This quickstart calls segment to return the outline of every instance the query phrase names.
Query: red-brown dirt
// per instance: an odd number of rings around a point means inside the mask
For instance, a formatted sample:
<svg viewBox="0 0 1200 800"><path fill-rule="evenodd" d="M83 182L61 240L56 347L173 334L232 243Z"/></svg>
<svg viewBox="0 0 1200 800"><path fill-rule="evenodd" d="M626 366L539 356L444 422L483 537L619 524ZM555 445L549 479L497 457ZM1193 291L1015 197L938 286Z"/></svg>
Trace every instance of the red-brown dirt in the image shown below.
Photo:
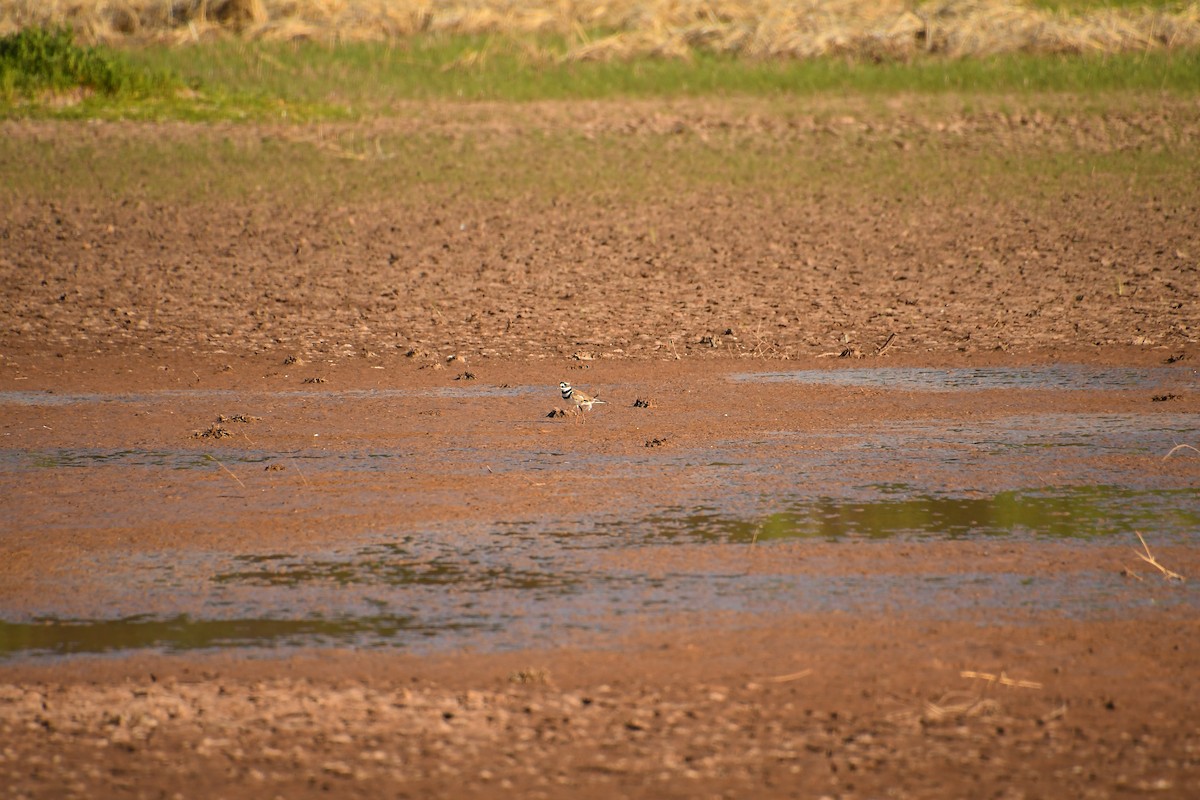
<svg viewBox="0 0 1200 800"><path fill-rule="evenodd" d="M1019 200L972 195L951 208L891 198L695 194L638 205L464 199L323 209L310 197L245 197L223 205L65 197L53 204L11 198L0 221L0 434L3 438L0 620L26 621L49 608L62 618L115 618L114 602L154 616L198 611L212 575L183 573L180 596L112 585L111 568L133 580L154 556L320 554L368 534L461 524L466 548L495 520L566 518L805 490L837 498L854 487L901 482L987 494L1118 474L1195 498L1200 456L1127 448L1038 462L1034 455L946 461L939 444L910 441L891 458L869 462L820 436L871 437L907 426L1004 425L1048 415L1172 421L1196 447L1199 273L1198 197L1167 202L1083 192L1063 196L1054 214L1030 215ZM357 650L347 645L263 652L139 653L38 660L18 652L0 663L0 782L9 797L514 796L545 797L1191 797L1200 795L1200 632L1193 589L1200 558L1188 535L1151 545L1161 562L1189 579L1171 583L1132 553L1133 538L1051 539L1010 537L639 541L606 549L587 564L600 571L825 579L900 587L877 607L707 609L670 606L573 630L551 626L524 646ZM1164 388L925 390L738 381L735 373L857 367L1035 367L1061 364L1169 371ZM1012 574L1049 587L1116 586L1103 609L989 602L989 582ZM160 451L219 459L220 469L28 465L36 453ZM950 609L914 603L926 577L980 575ZM611 401L582 416L547 419L564 378ZM720 447L752 463L757 447L793 471L709 470ZM406 459L391 471L350 470L335 459L385 449ZM59 140L98 135L74 126L9 128ZM828 447L846 458L804 476L793 466ZM225 414L230 439L194 438ZM236 459L241 450L277 454L265 466Z"/></svg>

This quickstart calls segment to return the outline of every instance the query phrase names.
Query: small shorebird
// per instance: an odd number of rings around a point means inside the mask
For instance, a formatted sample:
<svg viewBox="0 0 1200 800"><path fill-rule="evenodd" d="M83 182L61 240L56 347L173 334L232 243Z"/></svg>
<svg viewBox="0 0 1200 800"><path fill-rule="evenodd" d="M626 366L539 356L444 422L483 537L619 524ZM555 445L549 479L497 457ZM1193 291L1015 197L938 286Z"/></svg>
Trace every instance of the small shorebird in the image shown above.
<svg viewBox="0 0 1200 800"><path fill-rule="evenodd" d="M559 386L563 400L573 402L575 406L579 409L591 410L593 404L606 404L606 402L573 388L570 384L565 382L560 382Z"/></svg>

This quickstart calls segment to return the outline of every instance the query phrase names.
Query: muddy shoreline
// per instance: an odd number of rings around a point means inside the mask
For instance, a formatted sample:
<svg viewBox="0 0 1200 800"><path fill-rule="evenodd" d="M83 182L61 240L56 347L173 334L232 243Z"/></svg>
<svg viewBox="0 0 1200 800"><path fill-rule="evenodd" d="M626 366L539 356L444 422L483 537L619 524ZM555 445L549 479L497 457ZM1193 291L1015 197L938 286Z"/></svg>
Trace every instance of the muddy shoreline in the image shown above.
<svg viewBox="0 0 1200 800"><path fill-rule="evenodd" d="M945 363L936 373L901 357L832 371L828 382L746 380L747 363L483 363L472 382L397 357L389 370L340 363L316 386L273 358L208 359L21 358L4 381L7 496L3 606L9 619L111 620L94 635L135 648L96 659L85 636L69 659L11 655L0 664L0 725L11 742L0 770L26 796L257 795L492 794L610 796L963 795L987 786L1027 794L1104 797L1134 790L1184 797L1200 788L1195 588L1165 580L1133 553L1132 528L1149 521L1155 556L1185 576L1200 572L1192 537L1200 461L1186 451L1165 458L1171 442L1195 433L1196 379L1192 368L1140 350L1064 369L1059 355ZM346 634L335 620L399 613L417 596L428 624L450 624L490 607L491 622L425 646L402 625ZM1057 387L927 389L855 385L871 368L897 370L890 380L971 380L1057 382ZM241 640L218 620L255 611L287 619L323 614L323 625L274 640L255 627ZM550 375L564 374L613 400L581 417L546 418L561 401ZM136 613L168 622L184 613L181 638L113 632ZM766 377L829 363L754 362ZM229 438L196 436L224 416ZM7 628L9 646L38 630ZM217 619L215 640L195 631ZM669 509L708 509L672 520ZM1117 496L1085 487L1121 485Z"/></svg>
<svg viewBox="0 0 1200 800"><path fill-rule="evenodd" d="M1191 797L1200 795L1200 550L1200 398L1195 187L1136 175L1149 149L1194 147L1194 108L1162 97L1165 128L1124 99L1113 115L966 114L931 103L911 119L901 98L884 108L862 100L845 120L834 112L697 101L661 113L645 102L506 107L438 105L432 122L372 123L380 162L346 161L339 129L5 123L14 178L27 187L0 200L0 787L21 798L402 796L643 797ZM566 177L540 174L545 154L523 143L535 133L567 156L631 155L625 172L564 158ZM553 416L561 379L609 401L584 415ZM707 170L743 163L745 186L714 191ZM1172 581L1136 554L1140 532L1162 566L1188 578ZM477 129L497 134L463 147Z"/></svg>

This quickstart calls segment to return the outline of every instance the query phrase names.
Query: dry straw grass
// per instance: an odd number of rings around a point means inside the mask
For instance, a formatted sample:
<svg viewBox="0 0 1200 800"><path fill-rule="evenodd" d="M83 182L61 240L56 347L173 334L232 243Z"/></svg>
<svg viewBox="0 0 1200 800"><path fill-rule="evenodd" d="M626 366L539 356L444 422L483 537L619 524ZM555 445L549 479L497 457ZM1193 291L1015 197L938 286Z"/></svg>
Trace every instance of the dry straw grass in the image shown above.
<svg viewBox="0 0 1200 800"><path fill-rule="evenodd" d="M777 0L0 0L0 34L35 25L70 24L85 40L113 43L154 41L180 44L236 35L247 39L340 41L395 40L423 33L523 35L542 33L564 36L569 44L566 54L542 57L566 60L609 60L642 57L686 58L698 50L754 58L807 58L842 54L881 59L906 59L930 52L956 57L1018 52L1053 53L1107 53L1200 47L1200 3L1191 3L1176 10L1103 8L1070 15L1030 8L1011 0ZM588 31L612 31L598 38L589 38Z"/></svg>
<svg viewBox="0 0 1200 800"><path fill-rule="evenodd" d="M1158 569L1165 580L1182 582L1186 580L1184 576L1162 565L1153 554L1141 533L1137 531L1134 531L1143 547L1142 553L1136 550L1132 551L1143 561ZM1136 573L1128 572L1136 576Z"/></svg>
<svg viewBox="0 0 1200 800"><path fill-rule="evenodd" d="M925 702L919 711L908 709L888 715L892 721L907 723L933 723L1001 713L1000 703L986 696L994 686L1038 690L1044 689L1044 685L1040 682L1010 678L1003 672L998 674L975 671L960 671L961 678L985 681L984 691L954 691L946 693L936 701ZM1050 719L1059 715L1058 711Z"/></svg>

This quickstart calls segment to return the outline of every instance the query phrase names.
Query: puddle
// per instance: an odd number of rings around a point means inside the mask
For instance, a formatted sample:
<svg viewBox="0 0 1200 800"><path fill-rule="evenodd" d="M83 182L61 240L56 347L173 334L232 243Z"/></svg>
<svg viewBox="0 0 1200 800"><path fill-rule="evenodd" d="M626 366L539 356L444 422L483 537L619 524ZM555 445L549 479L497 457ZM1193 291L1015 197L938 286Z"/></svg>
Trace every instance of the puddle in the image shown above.
<svg viewBox="0 0 1200 800"><path fill-rule="evenodd" d="M389 640L400 636L419 637L442 635L448 628L424 629L411 618L358 616L332 619L194 619L181 615L163 619L146 616L107 620L81 620L44 618L28 623L0 622L0 655L59 656L108 653L149 649L164 652L200 651L228 648L268 648L348 645L363 640ZM471 625L463 623L457 630L471 630Z"/></svg>
<svg viewBox="0 0 1200 800"><path fill-rule="evenodd" d="M316 462L321 469L364 471L378 471L405 467L411 463L412 454L404 452L355 452L308 450L279 451L249 450L225 446L213 453L197 450L59 448L35 451L9 450L0 449L0 467L21 470L148 467L160 467L174 470L195 469L221 470L220 464L233 465L243 464L256 465L297 460L303 463Z"/></svg>
<svg viewBox="0 0 1200 800"><path fill-rule="evenodd" d="M652 576L609 568L587 583L576 584L553 602L535 601L517 587L495 588L465 604L453 592L389 593L375 584L315 595L273 585L264 591L281 595L273 599L260 596L249 608L211 603L196 615L140 615L103 619L41 617L27 621L0 622L0 659L58 657L90 653L116 653L148 649L165 653L233 648L276 651L302 647L349 647L427 653L454 648L494 651L563 646L575 636L604 636L682 627L702 629L715 614L787 613L920 614L936 620L983 612L993 619L1023 608L1081 619L1156 605L1200 607L1200 593L1187 586L1157 595L1140 589L1113 572L1072 572L1068 581L1010 573L937 573L917 575L716 574L704 572L676 572Z"/></svg>
<svg viewBox="0 0 1200 800"><path fill-rule="evenodd" d="M778 382L923 391L960 391L994 389L1107 390L1129 390L1171 387L1194 390L1200 387L1200 373L1193 367L1096 367L1080 365L1054 365L1035 367L996 367L944 369L891 367L815 369L777 372L736 373L729 377L735 382ZM422 389L294 389L251 392L215 389L172 389L128 394L8 390L0 391L0 405L43 407L101 404L153 404L159 402L227 400L241 404L292 399L335 402L365 400L386 400L422 397L457 399L534 396L555 397L554 386L542 385L499 386L465 381L460 385Z"/></svg>
<svg viewBox="0 0 1200 800"><path fill-rule="evenodd" d="M193 469L217 466L214 458L209 454L198 452L129 449L117 450L89 449L57 449L31 452L9 451L0 451L0 465L8 467L21 467L35 470L69 468L90 468L106 466L135 467L163 467L171 469Z"/></svg>
<svg viewBox="0 0 1200 800"><path fill-rule="evenodd" d="M935 496L903 483L858 488L870 500L796 497L763 513L733 514L720 506L665 507L625 520L612 513L569 519L534 518L491 524L456 523L362 537L329 551L238 553L185 550L96 557L83 565L89 600L106 613L93 619L81 618L67 600L50 597L35 610L0 621L0 658L51 657L149 648L168 652L222 648L362 647L425 652L464 647L498 650L561 646L570 635L592 636L691 624L725 613L915 613L936 618L984 611L998 616L1025 608L1083 618L1158 604L1200 608L1200 583L1176 585L1156 593L1119 576L1117 570L1067 572L1061 576L942 571L935 564L921 574L820 574L785 565L778 572L747 570L731 547L765 547L802 537L833 541L902 538L914 541L1000 537L1066 540L1077 547L1120 536L1133 543L1133 529L1153 531L1155 545L1192 541L1200 525L1200 490L1143 491L1104 486L1012 491L989 496ZM612 554L644 547L646 553L685 544L704 557L669 562L670 569L656 568L653 557L612 558Z"/></svg>
<svg viewBox="0 0 1200 800"><path fill-rule="evenodd" d="M1010 491L982 497L929 496L918 493L903 484L877 487L884 494L870 501L824 498L785 503L782 509L749 518L730 515L718 507L670 508L645 520L658 537L708 540L739 543L797 538L814 538L827 540L908 538L957 540L985 536L1022 536L1091 539L1121 535L1131 536L1135 530L1153 530L1158 538L1182 538L1200 529L1200 489L1145 491L1110 486L1076 487L1031 491Z"/></svg>
<svg viewBox="0 0 1200 800"><path fill-rule="evenodd" d="M1108 571L1055 576L937 571L900 575L761 574L732 569L738 553L807 539L871 547L874 540L926 541L1006 537L1083 547L1144 531L1158 544L1193 543L1200 528L1200 491L1190 454L1164 465L1161 457L1179 442L1200 443L1198 415L1156 412L1139 414L1054 414L893 422L842 430L764 432L749 440L716 440L693 448L591 447L584 437L452 438L453 447L413 449L311 448L285 451L188 443L172 448L94 448L0 449L0 490L21 501L21 517L0 520L0 534L66 530L80 541L95 533L114 543L128 531L149 532L173 548L132 554L103 548L78 567L70 590L50 584L24 607L0 608L0 658L155 650L347 646L429 651L462 647L491 650L562 646L565 637L616 634L681 623L703 626L716 614L777 612L953 615L980 610L998 614L1026 608L1084 617L1157 603L1200 607L1200 581L1155 594ZM858 369L737 376L738 380L785 380L940 391L998 388L1123 389L1197 384L1191 369L1052 368L947 370ZM123 396L0 392L0 402L36 405L228 398L243 406L265 396L320 400L320 412L335 414L349 401L414 395L390 391L240 393L183 391ZM556 478L587 476L592 499L579 514L531 501L538 512L507 511L518 480L493 481L506 473L553 493ZM227 533L279 524L312 547L301 552L268 551ZM665 572L637 562L642 553L681 545L705 552L695 568ZM450 398L545 393L545 387L452 387L417 394ZM174 546L217 530L237 553ZM91 503L97 489L115 488L113 502ZM463 508L501 508L489 519ZM286 466L278 476L265 473L263 462Z"/></svg>
<svg viewBox="0 0 1200 800"><path fill-rule="evenodd" d="M363 548L347 556L299 557L281 554L234 557L235 568L215 574L211 579L214 583L247 586L293 588L306 585L371 585L393 587L425 587L456 586L475 593L504 589L539 590L544 594L560 593L578 582L569 572L551 572L505 565L488 564L486 554L476 549L464 548L432 558L420 556L417 552L426 548L387 543Z"/></svg>
<svg viewBox="0 0 1200 800"><path fill-rule="evenodd" d="M457 399L511 397L537 394L554 397L557 388L540 385L506 386L468 383L460 386L407 389L296 390L257 391L182 389L123 394L8 390L0 391L0 405L35 407L53 407L75 405L129 404L148 405L164 402L228 400L242 405L291 399L336 402L363 400L385 400L427 397Z"/></svg>
<svg viewBox="0 0 1200 800"><path fill-rule="evenodd" d="M1144 389L1178 385L1193 389L1200 385L1196 371L1190 368L1120 368L1073 365L1057 365L1041 367L1015 368L971 368L943 369L882 367L755 373L742 373L730 376L733 381L773 383L777 382L922 391L956 391L1000 389L1077 390L1121 390Z"/></svg>
<svg viewBox="0 0 1200 800"><path fill-rule="evenodd" d="M226 444L175 449L56 448L41 450L0 449L0 468L35 469L95 467L165 467L175 469L218 468L214 454L225 464L295 459L322 470L406 471L419 459L436 458L437 466L477 465L484 459L492 472L542 470L557 472L611 467L645 468L651 476L663 468L711 468L735 475L761 475L782 465L818 471L832 467L844 473L848 452L859 466L871 463L911 464L926 461L947 464L996 463L996 457L1022 458L1056 468L1051 450L1061 450L1074 459L1109 454L1139 455L1168 453L1176 444L1200 440L1200 415L1162 412L1153 414L1054 414L1020 415L965 422L956 419L890 422L885 428L827 432L775 431L753 441L714 441L698 451L654 450L619 456L554 449L448 447L430 456L429 452L307 448L287 451L243 448ZM1099 472L1089 477L1104 479Z"/></svg>
<svg viewBox="0 0 1200 800"><path fill-rule="evenodd" d="M955 420L928 422L898 422L891 425L891 435L876 438L871 447L912 452L921 444L968 446L986 455L1001 455L1021 449L1036 448L1079 448L1088 456L1118 452L1126 454L1166 453L1178 442L1200 437L1200 419L1197 415L1172 413L1140 414L1074 414L1049 413L1034 415L1017 415L988 420L975 420L968 423Z"/></svg>
<svg viewBox="0 0 1200 800"><path fill-rule="evenodd" d="M916 492L928 494L993 494L1021 486L1054 485L1112 486L1144 490L1188 488L1195 482L1182 460L1164 468L1162 458L1180 443L1200 442L1200 415L1157 414L1061 414L1027 415L964 422L960 420L899 421L871 428L837 431L775 431L754 442L720 440L699 451L677 451L642 457L648 473L656 475L665 469L687 469L697 482L722 487L721 497L745 500L763 495L828 494L821 487L838 486L835 500L859 499L855 486L875 486L907 478Z"/></svg>

